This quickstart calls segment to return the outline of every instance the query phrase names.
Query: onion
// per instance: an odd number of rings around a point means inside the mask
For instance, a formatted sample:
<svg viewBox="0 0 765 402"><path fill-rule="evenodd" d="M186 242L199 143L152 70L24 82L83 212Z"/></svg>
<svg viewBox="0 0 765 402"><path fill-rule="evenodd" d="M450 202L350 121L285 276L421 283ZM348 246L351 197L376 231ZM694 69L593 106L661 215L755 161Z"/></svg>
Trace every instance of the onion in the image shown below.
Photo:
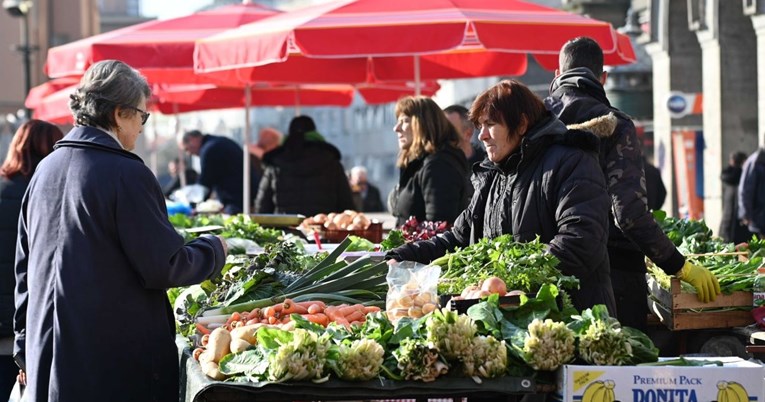
<svg viewBox="0 0 765 402"><path fill-rule="evenodd" d="M481 286L481 290L484 290L494 294L505 295L507 292L507 288L505 282L501 278L497 277L489 277L483 281Z"/></svg>

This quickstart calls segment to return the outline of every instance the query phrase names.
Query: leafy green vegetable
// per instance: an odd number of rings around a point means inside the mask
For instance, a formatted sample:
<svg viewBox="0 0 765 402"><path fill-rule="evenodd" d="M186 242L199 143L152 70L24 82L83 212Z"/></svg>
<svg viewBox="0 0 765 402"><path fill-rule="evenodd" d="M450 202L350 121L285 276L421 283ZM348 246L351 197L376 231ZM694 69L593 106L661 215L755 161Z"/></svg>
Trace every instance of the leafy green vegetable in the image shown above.
<svg viewBox="0 0 765 402"><path fill-rule="evenodd" d="M376 248L375 244L367 239L355 235L351 235L347 237L351 239L351 243L345 251L351 252L358 251L374 251Z"/></svg>
<svg viewBox="0 0 765 402"><path fill-rule="evenodd" d="M578 279L564 275L556 268L559 262L555 256L547 252L547 245L540 242L538 236L534 241L523 243L514 241L511 235L504 235L493 239L482 239L477 243L455 251L435 260L431 264L441 266L443 271L438 288L440 294L459 294L467 287L492 276L497 276L505 282L508 290L521 290L527 293L535 293L543 284L552 283L566 289L578 288Z"/></svg>
<svg viewBox="0 0 765 402"><path fill-rule="evenodd" d="M382 251L386 251L394 249L403 245L406 241L402 231L397 229L392 229L388 234L384 240L380 243Z"/></svg>

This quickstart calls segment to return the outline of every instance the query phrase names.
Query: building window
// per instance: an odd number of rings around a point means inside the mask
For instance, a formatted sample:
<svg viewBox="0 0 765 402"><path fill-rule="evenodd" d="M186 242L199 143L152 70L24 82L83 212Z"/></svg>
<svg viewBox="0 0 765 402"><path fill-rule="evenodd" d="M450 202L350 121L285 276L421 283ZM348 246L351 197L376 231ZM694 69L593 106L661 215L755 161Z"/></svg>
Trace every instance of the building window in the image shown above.
<svg viewBox="0 0 765 402"><path fill-rule="evenodd" d="M139 0L127 0L127 5L126 14L130 15L131 16L139 16L140 14L140 7Z"/></svg>

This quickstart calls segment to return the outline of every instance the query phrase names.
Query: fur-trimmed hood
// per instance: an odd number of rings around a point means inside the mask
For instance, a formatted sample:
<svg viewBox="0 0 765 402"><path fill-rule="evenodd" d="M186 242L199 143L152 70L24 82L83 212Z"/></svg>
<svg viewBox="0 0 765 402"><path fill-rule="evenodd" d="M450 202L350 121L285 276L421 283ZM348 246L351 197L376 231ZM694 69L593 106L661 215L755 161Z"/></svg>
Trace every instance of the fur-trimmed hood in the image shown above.
<svg viewBox="0 0 765 402"><path fill-rule="evenodd" d="M599 138L605 138L611 136L614 132L618 123L618 119L614 113L611 113L595 118L582 123L567 125L566 127L570 130L588 131L594 134Z"/></svg>

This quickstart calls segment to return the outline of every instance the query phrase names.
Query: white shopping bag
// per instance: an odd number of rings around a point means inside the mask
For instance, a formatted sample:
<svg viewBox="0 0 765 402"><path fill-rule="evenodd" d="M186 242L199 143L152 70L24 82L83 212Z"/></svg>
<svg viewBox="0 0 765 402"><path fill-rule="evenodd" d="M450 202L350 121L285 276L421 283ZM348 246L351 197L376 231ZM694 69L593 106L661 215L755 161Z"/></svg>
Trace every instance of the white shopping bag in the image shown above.
<svg viewBox="0 0 765 402"><path fill-rule="evenodd" d="M18 381L17 381L14 386L10 395L8 402L23 402L25 401L23 389L23 386L20 385Z"/></svg>

